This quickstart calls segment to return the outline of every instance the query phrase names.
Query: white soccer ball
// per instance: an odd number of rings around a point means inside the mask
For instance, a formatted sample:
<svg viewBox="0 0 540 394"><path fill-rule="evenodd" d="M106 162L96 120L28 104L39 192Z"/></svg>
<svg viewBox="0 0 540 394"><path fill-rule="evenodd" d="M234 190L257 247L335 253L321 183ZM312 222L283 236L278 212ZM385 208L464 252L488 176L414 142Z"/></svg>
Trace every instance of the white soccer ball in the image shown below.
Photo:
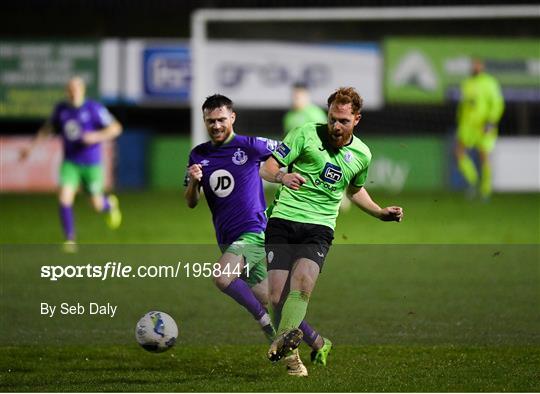
<svg viewBox="0 0 540 394"><path fill-rule="evenodd" d="M137 322L135 335L137 342L146 350L150 352L163 352L173 347L176 342L178 334L178 328L176 323L172 317L166 313L158 311L152 311L147 313Z"/></svg>

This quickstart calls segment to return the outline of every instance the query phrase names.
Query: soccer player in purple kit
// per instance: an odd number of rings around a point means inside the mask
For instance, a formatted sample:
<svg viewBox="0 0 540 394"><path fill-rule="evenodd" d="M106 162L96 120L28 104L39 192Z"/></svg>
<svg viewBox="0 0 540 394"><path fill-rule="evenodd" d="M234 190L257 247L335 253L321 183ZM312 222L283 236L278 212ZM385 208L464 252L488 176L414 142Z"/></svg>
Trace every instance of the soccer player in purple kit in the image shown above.
<svg viewBox="0 0 540 394"><path fill-rule="evenodd" d="M263 138L238 135L234 132L233 127L236 117L231 100L223 95L216 94L207 98L202 106L203 118L210 140L193 148L190 154L185 183L185 198L189 207L194 208L198 203L202 187L212 214L218 243L223 254L218 262L221 268L220 274L213 278L215 285L241 305L256 319L269 340L273 339L275 332L270 316L265 307L268 303L268 287L264 243L264 230L266 226L265 203L262 181L259 175L260 164L268 158L277 145L276 141ZM303 364L298 351L285 358L289 375L297 376L307 376L307 369ZM304 321L301 325L306 343L312 347L314 351L318 351L317 344L323 343L319 334Z"/></svg>
<svg viewBox="0 0 540 394"><path fill-rule="evenodd" d="M55 132L59 132L62 138L64 157L60 168L59 211L62 226L65 238L64 251L69 252L76 252L77 248L75 234L75 227L73 211L73 205L80 182L90 195L92 206L98 212L107 213L106 222L113 230L121 225L121 213L116 195L104 195L104 178L101 160L101 150L103 142L114 139L122 133L122 126L103 105L93 100L85 99L86 85L82 78L75 76L70 79L66 86L67 101L58 103L51 116L39 130L32 144L24 149L20 153L21 160L25 160L35 146Z"/></svg>

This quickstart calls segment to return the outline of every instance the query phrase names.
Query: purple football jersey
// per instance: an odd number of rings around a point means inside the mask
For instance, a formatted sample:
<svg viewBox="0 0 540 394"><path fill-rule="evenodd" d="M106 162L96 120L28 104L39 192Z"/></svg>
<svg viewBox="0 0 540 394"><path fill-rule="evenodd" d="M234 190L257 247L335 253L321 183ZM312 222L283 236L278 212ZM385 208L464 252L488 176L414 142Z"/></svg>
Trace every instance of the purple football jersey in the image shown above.
<svg viewBox="0 0 540 394"><path fill-rule="evenodd" d="M201 164L203 173L201 184L211 211L218 244L223 245L228 245L232 243L242 234L246 232L263 232L266 226L265 205L262 181L259 175L260 163L268 158L277 145L276 141L263 138L235 135L230 142L220 146L214 146L210 141L197 146L191 151L188 167L194 164Z"/></svg>
<svg viewBox="0 0 540 394"><path fill-rule="evenodd" d="M58 104L55 109L52 116L51 121L55 131L61 134L63 142L64 154L64 160L68 160L78 164L88 165L101 164L101 144L86 145L82 141L82 135L87 132L92 131L96 131L108 126L114 119L107 109L101 104L91 100L87 100L79 107L74 107L65 102Z"/></svg>

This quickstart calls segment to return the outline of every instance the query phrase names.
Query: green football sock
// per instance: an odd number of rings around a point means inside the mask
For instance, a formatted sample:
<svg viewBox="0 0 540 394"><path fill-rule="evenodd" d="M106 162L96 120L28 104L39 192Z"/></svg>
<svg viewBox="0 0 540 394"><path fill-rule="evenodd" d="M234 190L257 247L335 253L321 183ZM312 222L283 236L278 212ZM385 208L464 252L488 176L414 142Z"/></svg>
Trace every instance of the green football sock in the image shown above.
<svg viewBox="0 0 540 394"><path fill-rule="evenodd" d="M458 161L458 167L460 171L470 186L474 186L478 183L478 174L474 163L471 158L467 155L463 155Z"/></svg>
<svg viewBox="0 0 540 394"><path fill-rule="evenodd" d="M309 294L301 291L291 291L288 296L283 306L281 313L281 320L278 329L278 333L281 333L287 330L298 327L305 317L309 300Z"/></svg>
<svg viewBox="0 0 540 394"><path fill-rule="evenodd" d="M491 168L490 164L487 162L482 165L481 173L482 173L480 188L480 192L482 197L486 198L490 196L492 191Z"/></svg>
<svg viewBox="0 0 540 394"><path fill-rule="evenodd" d="M278 327L280 322L280 315L281 317L280 311L279 309L275 309L271 302L269 302L268 305L267 309L274 327Z"/></svg>

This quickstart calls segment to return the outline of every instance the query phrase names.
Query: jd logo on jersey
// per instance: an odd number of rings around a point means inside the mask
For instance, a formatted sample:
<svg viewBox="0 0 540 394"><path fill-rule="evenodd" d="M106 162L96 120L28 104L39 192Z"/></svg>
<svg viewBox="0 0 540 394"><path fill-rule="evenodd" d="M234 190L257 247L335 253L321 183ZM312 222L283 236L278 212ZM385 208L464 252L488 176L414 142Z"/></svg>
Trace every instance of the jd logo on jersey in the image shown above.
<svg viewBox="0 0 540 394"><path fill-rule="evenodd" d="M340 167L331 163L327 162L320 176L321 179L326 182L330 184L334 184L340 181L342 177L342 171Z"/></svg>
<svg viewBox="0 0 540 394"><path fill-rule="evenodd" d="M221 169L213 172L210 177L209 184L211 189L215 195L222 198L226 197L231 194L234 189L235 184L234 179L231 173L226 170Z"/></svg>

